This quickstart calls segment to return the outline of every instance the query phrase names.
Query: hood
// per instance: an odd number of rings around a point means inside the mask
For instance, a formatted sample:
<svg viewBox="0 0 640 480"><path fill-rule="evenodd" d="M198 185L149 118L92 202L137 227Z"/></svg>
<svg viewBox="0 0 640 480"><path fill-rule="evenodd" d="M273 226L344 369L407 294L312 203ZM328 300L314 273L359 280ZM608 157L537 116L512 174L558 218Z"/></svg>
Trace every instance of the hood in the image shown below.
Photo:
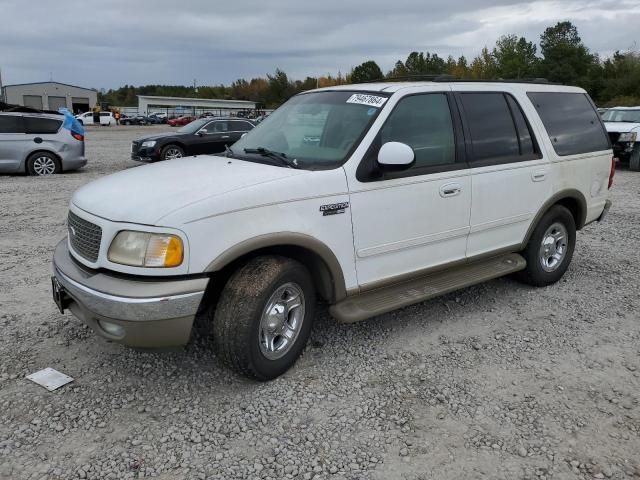
<svg viewBox="0 0 640 480"><path fill-rule="evenodd" d="M640 130L640 123L622 122L604 122L607 132L618 133L624 133L629 132L636 131Z"/></svg>
<svg viewBox="0 0 640 480"><path fill-rule="evenodd" d="M190 204L224 195L230 192L279 181L293 176L309 174L311 172L213 156L198 156L135 167L101 178L82 187L73 194L72 203L81 209L99 217L114 221L153 225L166 215Z"/></svg>

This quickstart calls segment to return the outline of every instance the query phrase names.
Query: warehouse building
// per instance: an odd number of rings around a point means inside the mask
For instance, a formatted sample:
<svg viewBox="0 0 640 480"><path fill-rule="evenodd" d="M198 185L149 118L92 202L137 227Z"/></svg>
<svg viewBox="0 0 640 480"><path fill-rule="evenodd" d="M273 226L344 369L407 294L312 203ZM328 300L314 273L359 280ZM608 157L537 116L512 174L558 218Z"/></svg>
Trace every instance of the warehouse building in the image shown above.
<svg viewBox="0 0 640 480"><path fill-rule="evenodd" d="M66 107L75 114L88 111L97 104L97 91L72 85L56 82L39 82L37 83L32 83L9 85L3 86L3 92L6 103L16 105L24 106L42 110L51 110L56 111L61 107Z"/></svg>
<svg viewBox="0 0 640 480"><path fill-rule="evenodd" d="M166 113L170 115L197 115L204 112L213 112L219 115L235 114L244 111L255 110L257 104L251 101L237 100L214 99L191 98L156 96L138 95L138 112L142 114L149 114L155 112L159 112Z"/></svg>

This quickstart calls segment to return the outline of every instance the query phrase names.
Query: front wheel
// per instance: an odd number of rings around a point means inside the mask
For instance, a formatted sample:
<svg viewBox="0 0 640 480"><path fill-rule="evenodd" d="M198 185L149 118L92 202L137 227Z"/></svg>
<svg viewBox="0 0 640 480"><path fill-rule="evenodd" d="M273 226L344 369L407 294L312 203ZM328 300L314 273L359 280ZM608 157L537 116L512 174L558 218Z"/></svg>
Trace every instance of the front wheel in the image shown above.
<svg viewBox="0 0 640 480"><path fill-rule="evenodd" d="M546 286L557 282L565 273L571 261L575 247L576 237L576 229L574 217L567 208L561 205L554 205L543 216L535 228L525 249L521 253L528 263L525 270L518 272L517 277L525 283L535 286Z"/></svg>
<svg viewBox="0 0 640 480"><path fill-rule="evenodd" d="M170 160L179 158L183 157L185 153L183 149L176 145L166 145L162 150L160 155L162 160Z"/></svg>
<svg viewBox="0 0 640 480"><path fill-rule="evenodd" d="M260 256L250 260L233 274L223 289L213 317L212 333L216 354L230 368L243 375L263 381L274 379L288 370L296 361L307 342L313 322L316 299L314 286L308 270L297 261L281 256Z"/></svg>

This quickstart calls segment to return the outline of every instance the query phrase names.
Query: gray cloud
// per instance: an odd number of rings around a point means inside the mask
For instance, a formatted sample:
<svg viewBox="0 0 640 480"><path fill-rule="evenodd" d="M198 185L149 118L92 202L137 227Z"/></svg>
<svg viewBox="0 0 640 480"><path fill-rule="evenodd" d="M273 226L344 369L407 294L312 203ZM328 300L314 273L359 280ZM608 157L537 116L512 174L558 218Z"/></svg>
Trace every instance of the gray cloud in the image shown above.
<svg viewBox="0 0 640 480"><path fill-rule="evenodd" d="M366 59L375 59L385 71L414 49L473 58L484 45L491 46L500 35L513 32L536 42L544 28L561 20L570 19L577 25L584 41L593 50L607 56L617 49L626 50L640 39L636 25L640 24L640 3L636 0L495 0L489 3L483 0L397 0L393 2L358 0L325 0L321 2L238 0L231 2L156 0L112 0L108 2L65 0L55 2L0 0L2 27L0 31L0 63L5 83L15 83L48 80L50 72L55 80L95 87L115 87L125 84L190 84L195 78L201 85L228 83L236 78L262 76L279 66L295 78L347 71Z"/></svg>

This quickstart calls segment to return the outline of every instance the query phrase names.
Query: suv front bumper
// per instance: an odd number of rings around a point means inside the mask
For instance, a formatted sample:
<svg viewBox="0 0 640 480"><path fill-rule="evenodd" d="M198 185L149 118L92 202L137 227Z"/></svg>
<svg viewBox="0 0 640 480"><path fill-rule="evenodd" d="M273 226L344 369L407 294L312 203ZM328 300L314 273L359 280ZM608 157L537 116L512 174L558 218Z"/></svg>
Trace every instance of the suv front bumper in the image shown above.
<svg viewBox="0 0 640 480"><path fill-rule="evenodd" d="M208 283L209 278L193 278L176 280L148 277L144 280L87 269L74 261L69 252L66 238L56 246L53 259L54 291L58 296L60 309L67 308L97 333L105 338L136 347L163 347L184 345L189 341L192 325ZM62 287L61 292L55 292L56 286Z"/></svg>

